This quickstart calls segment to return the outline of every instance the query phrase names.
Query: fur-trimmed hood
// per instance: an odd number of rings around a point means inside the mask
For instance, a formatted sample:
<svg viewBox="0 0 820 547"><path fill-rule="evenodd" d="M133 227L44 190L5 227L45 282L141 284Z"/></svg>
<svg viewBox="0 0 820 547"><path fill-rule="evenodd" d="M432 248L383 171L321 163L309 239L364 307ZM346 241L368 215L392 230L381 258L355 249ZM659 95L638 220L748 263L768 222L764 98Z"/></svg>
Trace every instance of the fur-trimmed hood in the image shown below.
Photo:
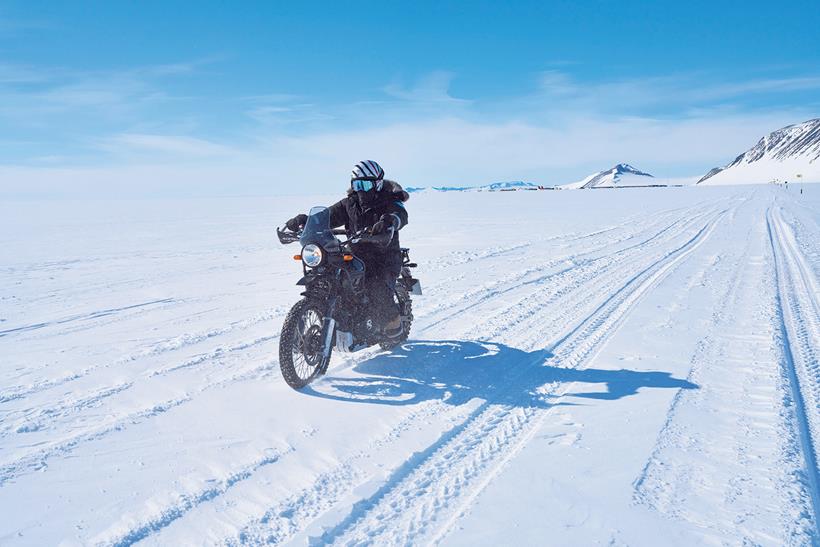
<svg viewBox="0 0 820 547"><path fill-rule="evenodd" d="M391 192L395 194L397 198L404 202L408 201L410 196L408 192L406 192L398 182L388 179L384 179L384 185L382 191L387 191Z"/></svg>

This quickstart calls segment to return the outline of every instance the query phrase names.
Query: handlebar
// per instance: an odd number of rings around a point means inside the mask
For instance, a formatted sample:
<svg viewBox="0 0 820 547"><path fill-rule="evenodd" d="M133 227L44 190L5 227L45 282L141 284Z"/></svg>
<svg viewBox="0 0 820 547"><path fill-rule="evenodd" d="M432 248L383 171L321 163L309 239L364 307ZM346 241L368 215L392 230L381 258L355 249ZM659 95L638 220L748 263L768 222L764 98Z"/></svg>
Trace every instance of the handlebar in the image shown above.
<svg viewBox="0 0 820 547"><path fill-rule="evenodd" d="M385 247L392 241L394 234L394 230L392 227L387 230L379 234L375 235L364 233L356 236L350 239L350 243L357 244L363 243L376 245L378 246Z"/></svg>
<svg viewBox="0 0 820 547"><path fill-rule="evenodd" d="M370 234L363 230L357 233L352 234L343 244L371 244L379 246L386 247L392 240L395 231L392 227L382 233L375 235ZM281 244L289 244L299 241L302 232L293 232L289 230L280 230L277 226L276 233ZM347 231L343 229L332 229L331 233L335 235L347 235Z"/></svg>
<svg viewBox="0 0 820 547"><path fill-rule="evenodd" d="M283 244L288 244L296 242L300 239L302 232L301 230L297 231L291 231L287 229L281 231L277 226L276 230L279 241ZM342 229L334 229L330 231L334 235L345 235L347 234L346 230Z"/></svg>

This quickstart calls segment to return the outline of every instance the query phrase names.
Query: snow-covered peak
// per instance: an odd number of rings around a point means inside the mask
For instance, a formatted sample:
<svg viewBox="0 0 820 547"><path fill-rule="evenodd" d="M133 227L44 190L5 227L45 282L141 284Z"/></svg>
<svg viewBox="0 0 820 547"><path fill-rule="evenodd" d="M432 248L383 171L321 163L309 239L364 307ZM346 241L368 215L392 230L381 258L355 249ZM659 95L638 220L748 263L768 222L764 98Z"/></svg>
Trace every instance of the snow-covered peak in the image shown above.
<svg viewBox="0 0 820 547"><path fill-rule="evenodd" d="M580 189L627 186L645 186L653 184L653 175L642 171L626 163L620 163L609 169L597 172L580 181L562 186L562 188L573 189Z"/></svg>
<svg viewBox="0 0 820 547"><path fill-rule="evenodd" d="M488 191L496 191L513 190L529 188L538 188L537 184L521 181L504 181L502 182L496 182L480 186L476 186L454 187L448 186L424 188L410 187L406 189L409 192L425 192L429 191L450 192L465 192Z"/></svg>
<svg viewBox="0 0 820 547"><path fill-rule="evenodd" d="M740 161L750 163L759 160L766 156L781 160L791 157L802 155L813 161L820 158L820 117L802 123L789 126L775 131L764 137L752 148L735 160L734 164Z"/></svg>
<svg viewBox="0 0 820 547"><path fill-rule="evenodd" d="M629 173L642 176L653 176L645 172L643 172L632 166L628 164L624 163L620 163L613 167L610 171L613 171L618 174L622 174Z"/></svg>
<svg viewBox="0 0 820 547"><path fill-rule="evenodd" d="M497 182L482 186L481 189L485 189L491 191L503 190L510 189L515 189L533 187L537 187L537 185L529 182L519 181L507 181L503 182Z"/></svg>
<svg viewBox="0 0 820 547"><path fill-rule="evenodd" d="M820 118L815 118L804 122L779 129L763 137L752 147L723 168L714 168L697 182L699 184L721 184L769 182L773 180L784 180L812 182L820 182Z"/></svg>

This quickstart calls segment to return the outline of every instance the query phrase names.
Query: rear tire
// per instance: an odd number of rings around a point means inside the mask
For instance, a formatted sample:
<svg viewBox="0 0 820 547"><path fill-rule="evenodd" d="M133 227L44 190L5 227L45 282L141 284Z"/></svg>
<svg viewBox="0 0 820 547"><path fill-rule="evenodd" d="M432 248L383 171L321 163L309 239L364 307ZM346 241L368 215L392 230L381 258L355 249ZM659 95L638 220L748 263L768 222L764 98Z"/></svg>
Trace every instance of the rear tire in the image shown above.
<svg viewBox="0 0 820 547"><path fill-rule="evenodd" d="M412 301L409 293L404 285L397 283L394 295L394 301L401 311L402 325L402 332L397 338L386 339L382 340L379 344L382 349L386 350L390 350L405 342L409 336L413 320L412 309Z"/></svg>
<svg viewBox="0 0 820 547"><path fill-rule="evenodd" d="M324 312L321 305L314 301L303 299L294 305L286 317L282 328L279 347L279 357L281 373L288 385L297 390L304 387L314 380L320 373L323 347L322 336L322 331Z"/></svg>

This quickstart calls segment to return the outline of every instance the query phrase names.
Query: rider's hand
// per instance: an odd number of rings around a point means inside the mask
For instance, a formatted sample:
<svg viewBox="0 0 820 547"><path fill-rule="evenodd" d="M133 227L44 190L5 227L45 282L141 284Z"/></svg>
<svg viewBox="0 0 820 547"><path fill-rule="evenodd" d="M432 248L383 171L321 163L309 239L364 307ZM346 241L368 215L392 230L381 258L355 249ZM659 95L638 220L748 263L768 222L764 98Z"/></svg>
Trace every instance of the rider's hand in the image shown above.
<svg viewBox="0 0 820 547"><path fill-rule="evenodd" d="M306 223L308 217L304 214L300 214L286 222L286 227L291 231L295 232L302 228Z"/></svg>
<svg viewBox="0 0 820 547"><path fill-rule="evenodd" d="M397 218L393 215L389 214L385 214L381 216L379 221L372 226L371 230L371 234L376 235L385 232L390 226L395 230L397 223Z"/></svg>

